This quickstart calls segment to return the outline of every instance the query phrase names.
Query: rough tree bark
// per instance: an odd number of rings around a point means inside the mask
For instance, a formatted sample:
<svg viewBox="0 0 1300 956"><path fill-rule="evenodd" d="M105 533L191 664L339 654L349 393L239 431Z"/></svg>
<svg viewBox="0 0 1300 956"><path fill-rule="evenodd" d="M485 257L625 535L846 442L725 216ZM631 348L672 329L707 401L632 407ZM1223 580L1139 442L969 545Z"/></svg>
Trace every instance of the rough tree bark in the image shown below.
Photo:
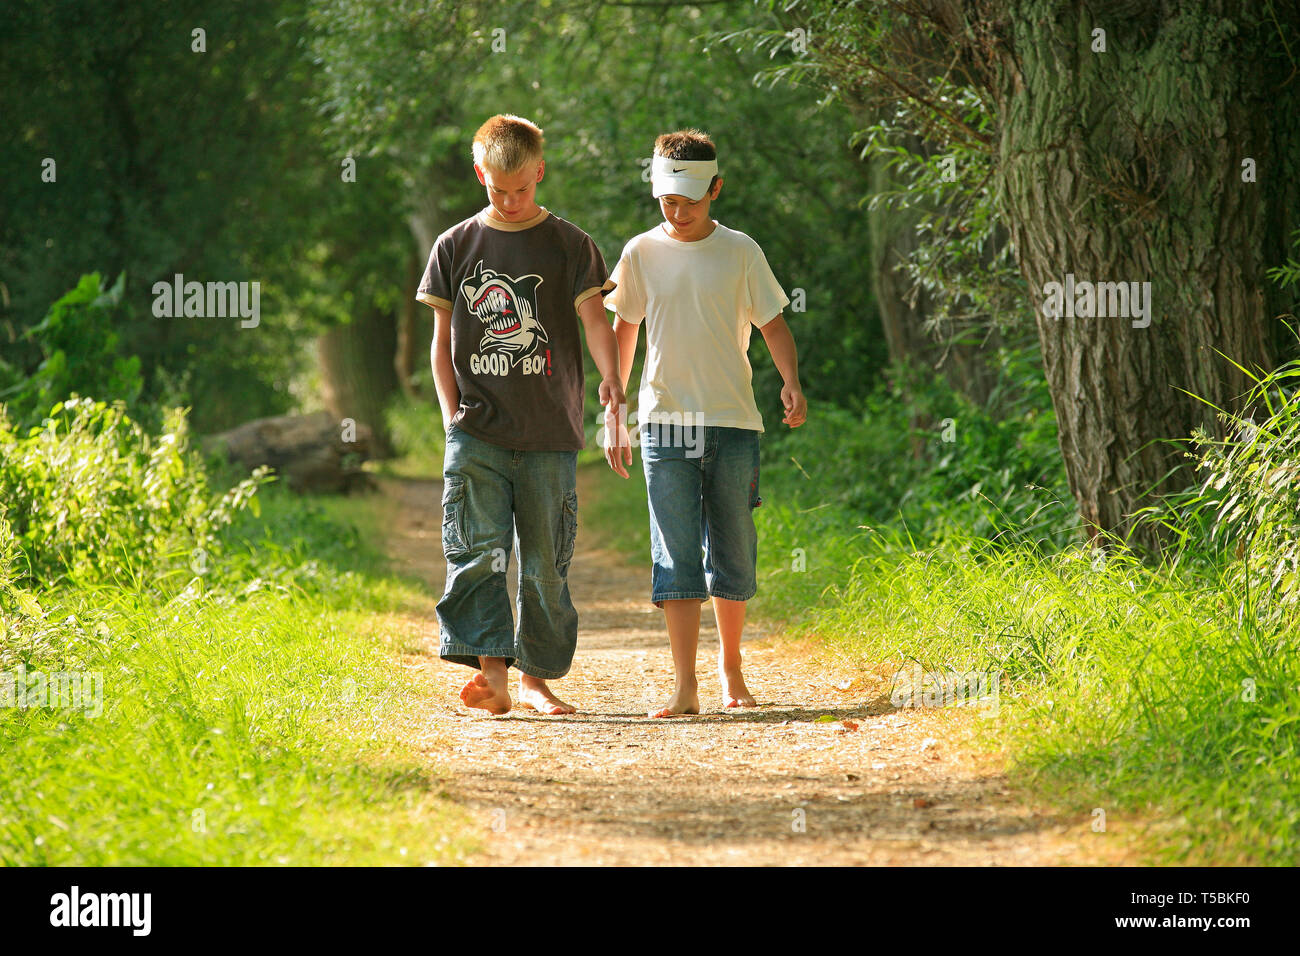
<svg viewBox="0 0 1300 956"><path fill-rule="evenodd" d="M989 0L986 19L969 21L999 117L1002 199L1023 274L1029 282L1069 483L1092 533L1113 532L1149 549L1159 545L1157 530L1131 520L1150 493L1173 489L1170 473L1183 459L1170 440L1185 438L1196 425L1219 431L1213 412L1185 390L1221 407L1234 408L1249 382L1221 353L1249 368L1273 368L1278 355L1278 315L1285 301L1264 271L1284 260L1287 236L1295 223L1300 85L1264 6L1247 12L1228 0L1183 0L1179 4L1077 3L1054 0ZM1080 281L1151 282L1152 321L1145 329L1124 318L1049 318L1043 314L1044 285L1072 274ZM1273 10L1295 37L1300 11L1295 4L1273 4ZM1243 182L1243 159L1257 163L1258 182ZM1106 52L1093 52L1096 28L1105 30Z"/></svg>

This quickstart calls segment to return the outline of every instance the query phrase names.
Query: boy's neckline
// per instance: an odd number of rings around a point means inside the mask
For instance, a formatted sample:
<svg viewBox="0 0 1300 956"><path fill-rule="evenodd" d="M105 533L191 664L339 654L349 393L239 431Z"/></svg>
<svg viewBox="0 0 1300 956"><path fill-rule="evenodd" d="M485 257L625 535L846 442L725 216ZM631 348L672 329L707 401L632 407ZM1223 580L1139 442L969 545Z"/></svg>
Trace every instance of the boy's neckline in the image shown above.
<svg viewBox="0 0 1300 956"><path fill-rule="evenodd" d="M543 206L539 206L539 212L531 218L515 222L502 220L491 215L491 205L481 210L477 217L483 224L491 228L509 232L526 230L541 223L550 215L548 210Z"/></svg>
<svg viewBox="0 0 1300 956"><path fill-rule="evenodd" d="M662 238L675 245L691 248L697 248L708 244L718 235L722 228L722 224L716 220L711 220L715 226L708 235L696 240L681 240L670 235L665 227L665 223L661 221L657 226L657 230Z"/></svg>

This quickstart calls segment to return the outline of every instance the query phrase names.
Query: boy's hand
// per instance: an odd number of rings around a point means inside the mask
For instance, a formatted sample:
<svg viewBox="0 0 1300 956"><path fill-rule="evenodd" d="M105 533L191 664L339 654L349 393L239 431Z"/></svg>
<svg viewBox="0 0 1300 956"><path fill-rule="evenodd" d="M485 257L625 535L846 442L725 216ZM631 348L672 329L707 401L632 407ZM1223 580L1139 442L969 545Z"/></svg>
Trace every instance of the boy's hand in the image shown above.
<svg viewBox="0 0 1300 956"><path fill-rule="evenodd" d="M614 379L603 379L600 385L599 392L600 400L605 409L604 414L605 456L608 464L614 472L624 478L628 478L629 474L625 465L632 465L632 456L630 438L626 424L626 398L620 383Z"/></svg>
<svg viewBox="0 0 1300 956"><path fill-rule="evenodd" d="M797 384L793 386L785 384L781 391L781 397L785 412L784 423L793 428L801 425L806 421L807 413L807 404L806 399L801 389Z"/></svg>

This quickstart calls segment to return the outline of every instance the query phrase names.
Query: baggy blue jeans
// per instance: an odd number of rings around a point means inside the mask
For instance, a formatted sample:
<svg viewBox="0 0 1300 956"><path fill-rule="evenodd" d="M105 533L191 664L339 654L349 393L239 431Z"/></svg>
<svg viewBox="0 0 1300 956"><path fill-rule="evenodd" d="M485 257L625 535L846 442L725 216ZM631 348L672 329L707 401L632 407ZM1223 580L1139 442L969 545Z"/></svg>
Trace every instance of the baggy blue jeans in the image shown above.
<svg viewBox="0 0 1300 956"><path fill-rule="evenodd" d="M441 659L478 668L480 656L503 658L533 678L550 679L564 676L570 668L577 641L577 614L570 597L567 574L574 550L577 524L576 451L526 451L507 449L477 438L453 425L447 436L444 467L442 544L447 563L446 590L437 605ZM505 574L512 545L518 566L517 625L512 619Z"/></svg>

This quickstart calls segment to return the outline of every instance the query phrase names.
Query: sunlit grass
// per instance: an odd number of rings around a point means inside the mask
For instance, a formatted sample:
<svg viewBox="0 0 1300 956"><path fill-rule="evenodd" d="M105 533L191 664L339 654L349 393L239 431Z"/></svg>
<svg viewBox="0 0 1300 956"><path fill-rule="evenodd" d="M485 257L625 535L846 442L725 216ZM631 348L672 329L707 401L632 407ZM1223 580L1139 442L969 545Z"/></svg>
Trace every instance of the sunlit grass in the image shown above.
<svg viewBox="0 0 1300 956"><path fill-rule="evenodd" d="M44 595L47 636L37 643L14 634L10 649L28 647L28 670L74 667L103 674L103 712L13 708L0 710L6 784L0 792L0 861L22 865L196 865L413 864L458 862L475 846L466 813L440 795L440 778L391 728L421 707L418 693L394 660L382 612L416 604L424 597L387 572L371 545L382 505L374 499L334 499L316 507L278 491L266 496L262 519L243 518L213 578L248 580L244 590L207 586L200 577L170 596L119 588ZM365 533L349 532L343 518L360 524Z"/></svg>

